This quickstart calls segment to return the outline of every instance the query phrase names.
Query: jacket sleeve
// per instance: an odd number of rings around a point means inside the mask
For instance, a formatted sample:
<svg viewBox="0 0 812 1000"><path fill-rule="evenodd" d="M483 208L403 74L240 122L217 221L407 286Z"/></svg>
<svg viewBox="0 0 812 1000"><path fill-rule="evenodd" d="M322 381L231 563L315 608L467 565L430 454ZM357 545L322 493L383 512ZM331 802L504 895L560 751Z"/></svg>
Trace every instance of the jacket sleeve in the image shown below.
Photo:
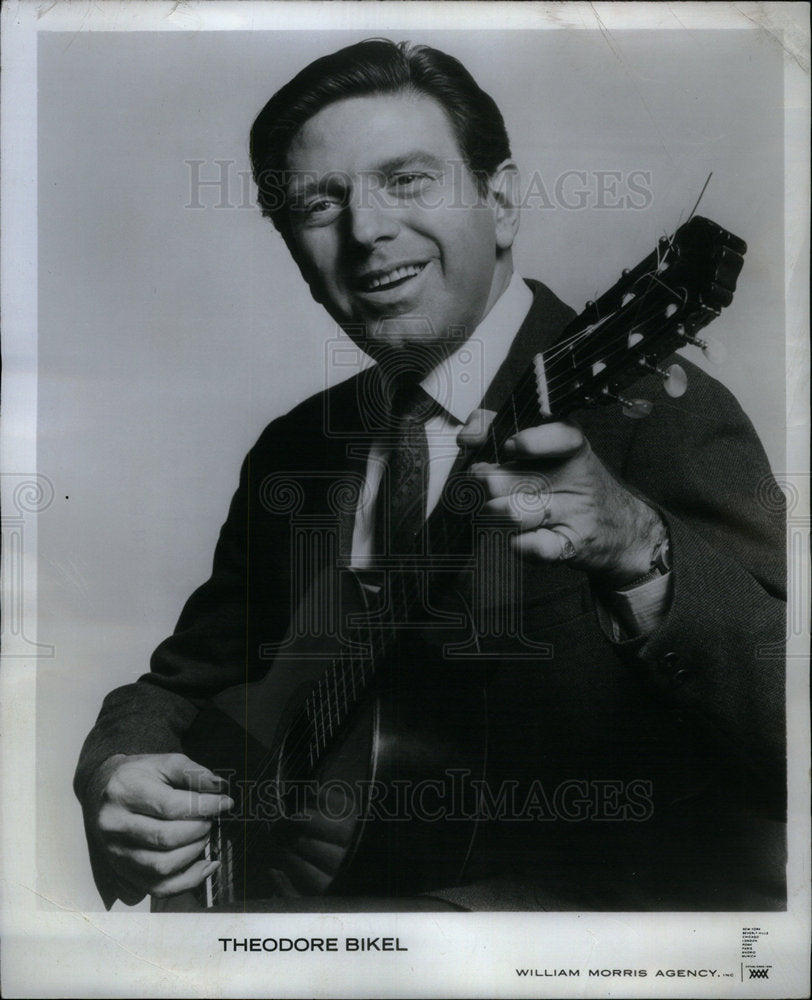
<svg viewBox="0 0 812 1000"><path fill-rule="evenodd" d="M671 539L673 588L669 608L652 634L618 643L618 650L640 677L671 704L676 720L698 724L724 756L744 766L771 814L783 812L786 754L784 662L786 594L784 500L753 427L731 394L713 379L694 368L689 391L683 399L660 402L656 416L641 422L633 435L623 470L623 478L658 508L667 525Z"/></svg>

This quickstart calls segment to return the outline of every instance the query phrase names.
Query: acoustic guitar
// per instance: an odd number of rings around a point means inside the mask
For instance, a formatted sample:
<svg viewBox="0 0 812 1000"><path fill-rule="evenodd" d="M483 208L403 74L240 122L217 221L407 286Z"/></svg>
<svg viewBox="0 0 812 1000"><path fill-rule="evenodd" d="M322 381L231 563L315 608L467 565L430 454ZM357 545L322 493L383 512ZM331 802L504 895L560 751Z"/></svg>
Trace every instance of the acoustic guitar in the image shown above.
<svg viewBox="0 0 812 1000"><path fill-rule="evenodd" d="M206 853L222 865L197 891L152 904L155 909L251 908L251 900L329 895L397 896L460 881L477 832L488 755L487 661L479 657L463 597L444 585L459 565L461 518L456 518L440 551L431 553L431 570L405 559L373 578L338 568L318 579L294 616L289 634L263 680L224 691L203 709L186 736L184 750L191 758L228 778L235 808L215 823ZM678 363L663 367L664 360L688 343L714 355L714 344L696 335L731 302L746 250L744 241L698 215L689 220L571 322L554 345L537 356L491 425L488 439L471 461L499 461L501 443L520 429L600 404L618 404L629 417L646 417L652 404L624 393L645 372L660 372L670 395L682 395L687 380Z"/></svg>

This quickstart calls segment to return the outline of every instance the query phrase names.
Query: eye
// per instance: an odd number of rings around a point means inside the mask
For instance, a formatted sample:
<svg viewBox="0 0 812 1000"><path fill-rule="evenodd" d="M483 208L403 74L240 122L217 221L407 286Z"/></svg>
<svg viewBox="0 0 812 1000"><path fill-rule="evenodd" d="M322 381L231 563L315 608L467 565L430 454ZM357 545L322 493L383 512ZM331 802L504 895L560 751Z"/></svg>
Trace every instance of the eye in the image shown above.
<svg viewBox="0 0 812 1000"><path fill-rule="evenodd" d="M339 214L344 204L340 198L332 196L320 196L293 204L292 210L301 224L313 226L328 224Z"/></svg>
<svg viewBox="0 0 812 1000"><path fill-rule="evenodd" d="M426 185L437 179L436 176L425 171L404 171L389 176L389 184L394 190L396 194L407 195L418 192L423 189Z"/></svg>
<svg viewBox="0 0 812 1000"><path fill-rule="evenodd" d="M325 211L329 211L336 203L333 199L323 198L306 205L304 210L307 215L316 215Z"/></svg>
<svg viewBox="0 0 812 1000"><path fill-rule="evenodd" d="M395 175L393 178L393 183L397 186L407 186L413 183L422 177L427 176L416 172L409 172Z"/></svg>

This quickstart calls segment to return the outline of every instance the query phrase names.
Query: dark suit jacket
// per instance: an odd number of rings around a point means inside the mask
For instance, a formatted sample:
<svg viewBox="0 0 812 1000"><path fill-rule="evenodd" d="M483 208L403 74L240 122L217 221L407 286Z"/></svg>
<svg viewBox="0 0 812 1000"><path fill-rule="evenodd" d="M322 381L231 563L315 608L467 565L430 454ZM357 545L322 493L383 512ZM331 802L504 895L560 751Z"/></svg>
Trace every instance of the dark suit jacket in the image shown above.
<svg viewBox="0 0 812 1000"><path fill-rule="evenodd" d="M686 362L690 385L682 399L666 398L655 375L642 378L629 394L655 399L655 414L644 420L627 420L612 406L575 414L595 451L618 478L658 507L671 533L674 590L666 617L650 636L614 643L601 621L588 577L566 566L522 566L520 633L482 636L494 656L488 697L494 724L489 753L492 780L539 782L548 798L562 785L624 796L631 782L642 782L650 805L645 815L569 821L563 817L486 824L469 870L473 895L461 894L462 905L514 908L774 908L783 906L784 698L784 516L762 447L739 405L722 386ZM348 552L355 490L363 480L366 448L376 431L376 373L373 369L303 403L270 424L249 454L216 549L212 577L188 599L174 634L156 649L148 675L109 694L83 749L74 784L81 800L96 766L112 754L176 751L201 702L228 686L261 677L269 666L268 651L284 637L292 609L311 579L292 573L292 525L333 523L340 548ZM533 282L534 305L483 402L497 409L535 353L553 342L573 313L543 286ZM116 893L97 851L91 850L97 882L109 906ZM548 643L553 656L526 657L527 648Z"/></svg>

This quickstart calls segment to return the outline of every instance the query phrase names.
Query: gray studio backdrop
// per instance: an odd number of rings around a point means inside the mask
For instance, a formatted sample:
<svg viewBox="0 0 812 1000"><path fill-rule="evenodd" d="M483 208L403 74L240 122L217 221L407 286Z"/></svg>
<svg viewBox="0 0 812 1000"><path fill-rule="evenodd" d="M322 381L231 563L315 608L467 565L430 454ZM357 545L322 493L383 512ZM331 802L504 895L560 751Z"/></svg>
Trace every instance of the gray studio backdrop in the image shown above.
<svg viewBox="0 0 812 1000"><path fill-rule="evenodd" d="M38 518L39 639L54 646L54 656L38 661L38 842L42 904L90 910L100 908L86 857L80 813L69 786L76 757L105 692L145 671L152 648L172 629L185 597L209 574L212 551L236 481L240 460L267 422L316 390L352 372L325 361L325 345L339 336L324 312L312 302L282 243L256 208L248 172L248 131L255 114L275 89L313 58L368 35L364 32L42 33L39 40L39 327L38 468L53 483L54 501ZM523 215L517 260L520 273L540 278L576 308L605 289L686 217L711 169L715 172L700 211L746 239L750 247L735 304L711 329L728 347L728 362L714 373L737 394L761 435L776 472L784 468L783 179L782 51L763 31L618 31L609 44L600 31L410 32L458 56L503 109L517 160L534 192Z"/></svg>

